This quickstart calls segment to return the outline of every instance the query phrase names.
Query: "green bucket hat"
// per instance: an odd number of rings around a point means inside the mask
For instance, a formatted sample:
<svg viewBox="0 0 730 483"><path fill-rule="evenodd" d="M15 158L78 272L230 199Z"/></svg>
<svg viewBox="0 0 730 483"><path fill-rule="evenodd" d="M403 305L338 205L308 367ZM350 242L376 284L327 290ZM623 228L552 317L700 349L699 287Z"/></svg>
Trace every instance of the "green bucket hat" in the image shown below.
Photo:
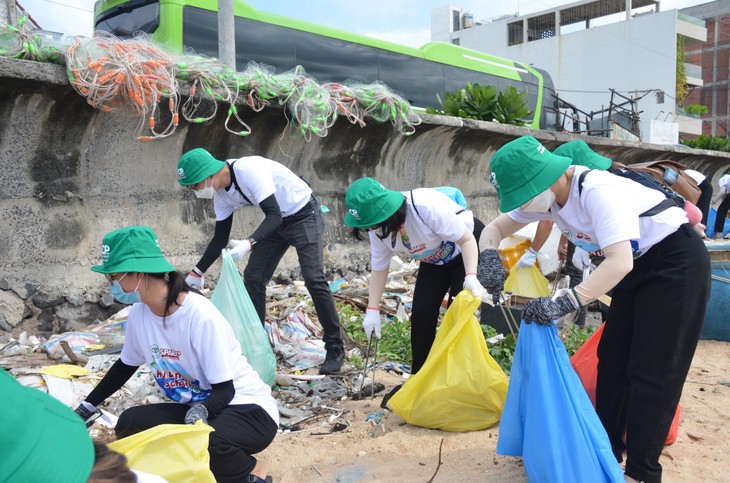
<svg viewBox="0 0 730 483"><path fill-rule="evenodd" d="M553 154L570 158L572 160L572 164L585 166L591 169L608 170L612 164L612 160L596 153L589 147L585 141L581 140L575 140L563 144L554 150Z"/></svg>
<svg viewBox="0 0 730 483"><path fill-rule="evenodd" d="M490 182L497 191L500 204L499 208L501 212L507 212L519 207L547 189L567 170L571 163L569 158L555 155L541 145L539 141L531 136L523 136L504 145L496 151L490 162Z"/></svg>
<svg viewBox="0 0 730 483"><path fill-rule="evenodd" d="M361 178L351 184L346 193L345 200L348 211L344 220L345 225L357 228L369 228L383 222L395 213L401 206L405 199L403 195L399 192L386 189L381 183L372 178Z"/></svg>
<svg viewBox="0 0 730 483"><path fill-rule="evenodd" d="M216 159L206 150L202 148L195 148L183 154L180 159L178 165L178 183L183 186L190 186L199 183L222 169L226 163Z"/></svg>
<svg viewBox="0 0 730 483"><path fill-rule="evenodd" d="M0 477L2 481L25 482L57 480L72 482L86 482L91 473L95 458L93 442L82 419L69 408L52 396L38 389L24 386L4 370L0 368L0 391L3 395L4 402L3 413L3 430L0 434Z"/></svg>
<svg viewBox="0 0 730 483"><path fill-rule="evenodd" d="M108 233L102 241L102 265L92 266L90 270L105 274L130 272L135 273L164 273L176 270L166 260L161 252L156 234L151 228L143 226L130 226Z"/></svg>

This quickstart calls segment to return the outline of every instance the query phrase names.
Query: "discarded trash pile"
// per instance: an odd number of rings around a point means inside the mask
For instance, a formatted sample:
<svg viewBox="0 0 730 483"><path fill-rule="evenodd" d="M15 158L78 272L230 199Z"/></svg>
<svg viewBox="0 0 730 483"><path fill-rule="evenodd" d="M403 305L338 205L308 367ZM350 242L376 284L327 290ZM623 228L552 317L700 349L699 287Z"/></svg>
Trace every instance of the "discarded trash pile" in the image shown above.
<svg viewBox="0 0 730 483"><path fill-rule="evenodd" d="M409 367L389 361L377 362L373 356L365 368L346 365L339 376L316 375L307 369L319 367L326 354L321 338L322 330L318 322L310 318L305 287L300 281L289 285L270 285L268 292L270 302L267 311L271 317L266 324L266 331L277 359L274 393L279 405L282 431L296 431L324 425L332 432L350 427L339 404L345 399L366 399L381 395L385 387L377 378L376 372L387 371L407 378ZM53 335L46 340L24 332L14 339L9 332L0 337L0 366L13 374L22 384L46 391L72 408L89 393L118 358L124 341L128 306L110 318L90 326L81 332L69 332ZM113 430L119 414L129 407L166 401L147 366L143 365L118 393L114 394L101 409L102 415L91 429L92 437L103 440L113 439ZM383 307L385 311L407 317L415 263L403 264L397 260L387 286L394 291ZM330 285L340 299L356 305L366 301L366 278L356 275L348 280L338 279ZM366 358L359 347L352 347L348 353L349 359Z"/></svg>
<svg viewBox="0 0 730 483"><path fill-rule="evenodd" d="M91 38L76 36L67 38L66 45L29 30L23 18L17 26L0 26L0 57L59 63L65 63L70 84L90 105L107 112L115 111L130 112L141 117L135 136L142 141L161 139L174 133L181 117L191 123L206 123L216 118L219 103L228 106L224 126L228 132L241 136L248 136L252 129L239 117L239 109L245 106L257 112L269 105L286 106L289 134L302 137L308 141L314 136L324 137L339 115L346 117L351 123L364 127L367 117L381 123L389 122L404 135L412 135L421 119L411 109L409 103L380 82L366 84L356 80L339 83L318 84L300 65L288 72L275 74L272 67L251 62L243 72L237 72L214 59L196 55L172 55L147 38L120 39L108 33L98 32ZM182 103L183 91L187 90L187 99Z"/></svg>

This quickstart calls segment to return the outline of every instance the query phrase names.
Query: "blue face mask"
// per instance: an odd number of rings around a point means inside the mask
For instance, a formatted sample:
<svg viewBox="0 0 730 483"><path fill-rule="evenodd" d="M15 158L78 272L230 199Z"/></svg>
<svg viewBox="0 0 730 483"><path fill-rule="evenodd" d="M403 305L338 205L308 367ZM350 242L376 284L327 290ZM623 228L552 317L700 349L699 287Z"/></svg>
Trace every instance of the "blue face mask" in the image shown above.
<svg viewBox="0 0 730 483"><path fill-rule="evenodd" d="M129 305L141 302L141 297L136 287L135 290L129 293L125 292L121 286L118 280L113 280L110 287L110 291L113 297L120 303Z"/></svg>

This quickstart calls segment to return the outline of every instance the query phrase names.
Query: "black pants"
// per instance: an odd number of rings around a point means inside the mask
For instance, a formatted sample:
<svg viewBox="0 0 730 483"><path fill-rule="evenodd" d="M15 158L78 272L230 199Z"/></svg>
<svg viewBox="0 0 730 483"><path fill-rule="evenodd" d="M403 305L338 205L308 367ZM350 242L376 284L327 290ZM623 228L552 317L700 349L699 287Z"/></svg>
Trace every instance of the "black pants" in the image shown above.
<svg viewBox="0 0 730 483"><path fill-rule="evenodd" d="M697 186L700 188L701 194L696 204L702 215L701 223L707 227L707 222L708 214L711 202L713 190L710 181L706 178Z"/></svg>
<svg viewBox="0 0 730 483"><path fill-rule="evenodd" d="M626 475L645 483L661 482L662 469L659 460L697 344L710 292L710 259L704 244L689 224L685 224L634 262L633 270L614 288L611 306L598 350L598 369L596 410L606 430L616 458L621 462L623 449L627 452Z"/></svg>
<svg viewBox="0 0 730 483"><path fill-rule="evenodd" d="M726 220L728 212L730 209L730 193L724 197L717 210L715 222L715 232L720 234L722 237L724 227Z"/></svg>
<svg viewBox="0 0 730 483"><path fill-rule="evenodd" d="M296 249L305 285L312 299L320 323L324 331L323 340L327 348L333 345L342 345L341 328L333 296L326 279L323 268L324 230L324 220L318 203L313 196L308 205L294 215L284 218L282 224L274 233L257 243L256 249L252 251L247 265L244 271L244 283L262 323L265 321L266 303L266 287L285 252L292 246Z"/></svg>
<svg viewBox="0 0 730 483"><path fill-rule="evenodd" d="M278 427L265 410L253 404L227 406L216 418L208 422L216 430L210 433L209 440L210 468L218 483L242 483L256 465L256 458L251 454L259 453L269 446L277 432ZM184 417L190 406L174 403L161 403L129 408L120 415L115 431L118 438L129 436L161 424L184 424Z"/></svg>
<svg viewBox="0 0 730 483"><path fill-rule="evenodd" d="M435 265L427 263L420 263L414 291L411 318L412 374L418 372L425 362L434 340L437 326L440 308L445 294L449 291L449 306L453 299L463 288L465 272L462 256L460 255L449 263L442 265ZM485 225L480 220L474 218L474 235L477 242Z"/></svg>

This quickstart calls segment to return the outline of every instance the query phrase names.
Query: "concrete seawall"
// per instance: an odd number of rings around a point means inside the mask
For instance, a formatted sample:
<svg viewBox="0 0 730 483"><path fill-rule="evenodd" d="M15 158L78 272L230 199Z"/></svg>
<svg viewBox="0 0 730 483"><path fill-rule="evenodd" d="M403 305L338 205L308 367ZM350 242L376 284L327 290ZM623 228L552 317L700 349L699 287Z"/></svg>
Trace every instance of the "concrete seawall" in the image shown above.
<svg viewBox="0 0 730 483"><path fill-rule="evenodd" d="M225 132L223 112L209 123L192 125L182 121L175 135L159 141L138 142L134 136L140 118L98 111L87 104L68 84L63 66L0 59L0 290L0 329L11 330L25 318L38 319L44 332L74 329L119 308L110 304L103 279L88 268L100 261L100 241L106 232L131 224L149 225L157 232L164 254L181 272L191 269L213 234L214 218L211 201L198 200L176 183L176 163L182 152L201 145L221 159L257 154L282 162L310 183L319 201L328 207L325 260L328 271L364 271L369 263L369 247L352 241L344 224L344 191L354 179L372 175L391 189L410 189L422 186L456 185L464 192L475 215L486 222L497 214L496 194L486 181L489 161L496 148L522 134L532 134L551 149L575 136L437 116L426 116L414 135L405 138L390 125L377 125L371 119L364 129L340 118L325 137L307 141L289 136L284 110L270 107L258 113L242 109L242 116L253 130L245 139ZM596 151L623 163L672 158L713 178L713 183L730 168L729 154L689 149L613 141L601 138L584 138ZM263 217L259 209L236 211L232 237L247 237ZM288 252L277 275L286 278L298 275L295 252ZM217 278L218 262L209 271L211 280Z"/></svg>

